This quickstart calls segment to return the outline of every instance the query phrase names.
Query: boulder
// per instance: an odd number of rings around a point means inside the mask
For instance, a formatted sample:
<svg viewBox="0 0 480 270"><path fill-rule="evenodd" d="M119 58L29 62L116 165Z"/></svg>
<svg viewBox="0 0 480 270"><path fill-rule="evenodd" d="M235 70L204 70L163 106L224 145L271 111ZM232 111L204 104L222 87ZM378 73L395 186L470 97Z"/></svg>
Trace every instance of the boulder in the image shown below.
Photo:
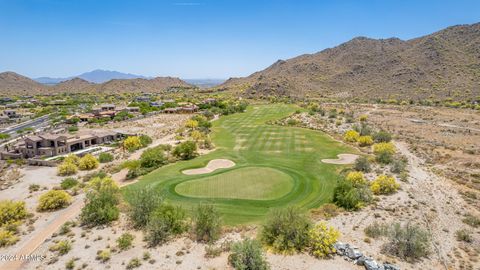
<svg viewBox="0 0 480 270"><path fill-rule="evenodd" d="M384 263L383 266L385 270L400 270L400 267L397 266L392 264L386 263Z"/></svg>
<svg viewBox="0 0 480 270"><path fill-rule="evenodd" d="M334 245L334 247L337 253L337 255L344 256L345 254L345 250L348 246L348 244L345 244L341 242L336 242Z"/></svg>
<svg viewBox="0 0 480 270"><path fill-rule="evenodd" d="M366 270L379 270L381 269L377 262L375 260L371 259L364 261L364 265Z"/></svg>
<svg viewBox="0 0 480 270"><path fill-rule="evenodd" d="M347 247L345 250L345 256L346 256L350 259L355 260L359 258L364 255L356 248L354 247Z"/></svg>

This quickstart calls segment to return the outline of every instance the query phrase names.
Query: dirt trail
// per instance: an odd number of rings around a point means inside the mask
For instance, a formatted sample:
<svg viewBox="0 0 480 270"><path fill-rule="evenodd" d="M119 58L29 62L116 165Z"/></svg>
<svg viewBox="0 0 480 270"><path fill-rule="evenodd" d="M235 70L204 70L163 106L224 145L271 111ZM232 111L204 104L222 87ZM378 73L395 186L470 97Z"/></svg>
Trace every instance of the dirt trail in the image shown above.
<svg viewBox="0 0 480 270"><path fill-rule="evenodd" d="M31 235L29 240L13 254L19 255L26 255L33 254L36 249L47 239L54 233L59 230L64 223L78 216L83 208L85 194L76 195L75 201L68 207L56 213L55 214L45 227L37 229L35 233ZM141 149L137 151L130 156L130 159L138 159L146 149L157 146L161 144L172 143L173 135L154 141L148 148ZM21 260L13 260L0 264L0 270L14 270L21 269L23 264L28 262ZM125 177L128 169L124 169L112 175L112 179L117 182L120 187L122 187L136 182L136 180L125 182Z"/></svg>

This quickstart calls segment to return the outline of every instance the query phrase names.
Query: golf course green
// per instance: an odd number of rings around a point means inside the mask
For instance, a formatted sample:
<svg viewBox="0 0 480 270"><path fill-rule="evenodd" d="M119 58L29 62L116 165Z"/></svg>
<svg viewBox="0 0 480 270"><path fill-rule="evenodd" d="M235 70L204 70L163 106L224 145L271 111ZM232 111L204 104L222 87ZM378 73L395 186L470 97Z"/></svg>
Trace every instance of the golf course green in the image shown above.
<svg viewBox="0 0 480 270"><path fill-rule="evenodd" d="M168 202L179 205L190 211L199 203L205 202L216 205L223 215L224 222L229 225L259 222L271 208L293 205L308 209L317 207L324 203L331 201L334 188L339 177L339 173L346 165L323 164L322 159L335 158L342 153L356 153L354 149L332 139L322 132L302 128L281 126L266 124L270 120L282 119L299 109L296 105L278 104L248 106L247 112L224 116L213 122L212 133L212 140L216 147L215 151L188 161L182 161L162 167L144 176L136 183L123 189L134 189L146 187L157 190ZM181 172L188 169L205 167L209 161L215 159L228 159L234 162L236 166L216 170L210 173L195 175L186 175Z"/></svg>

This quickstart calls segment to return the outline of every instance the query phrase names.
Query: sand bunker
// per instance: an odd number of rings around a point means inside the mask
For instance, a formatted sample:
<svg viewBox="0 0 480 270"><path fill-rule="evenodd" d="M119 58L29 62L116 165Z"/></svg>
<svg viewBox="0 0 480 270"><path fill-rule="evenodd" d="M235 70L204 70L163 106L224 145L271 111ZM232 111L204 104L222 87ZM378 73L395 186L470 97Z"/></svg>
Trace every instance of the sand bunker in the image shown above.
<svg viewBox="0 0 480 270"><path fill-rule="evenodd" d="M351 164L355 162L355 161L358 157L358 155L352 154L339 154L338 156L337 154L338 159L324 159L320 160L324 163L335 164Z"/></svg>
<svg viewBox="0 0 480 270"><path fill-rule="evenodd" d="M194 175L210 173L218 169L227 168L229 168L235 166L235 164L233 161L226 159L216 159L209 161L209 162L206 167L194 169L191 169L182 171L183 174L190 175Z"/></svg>

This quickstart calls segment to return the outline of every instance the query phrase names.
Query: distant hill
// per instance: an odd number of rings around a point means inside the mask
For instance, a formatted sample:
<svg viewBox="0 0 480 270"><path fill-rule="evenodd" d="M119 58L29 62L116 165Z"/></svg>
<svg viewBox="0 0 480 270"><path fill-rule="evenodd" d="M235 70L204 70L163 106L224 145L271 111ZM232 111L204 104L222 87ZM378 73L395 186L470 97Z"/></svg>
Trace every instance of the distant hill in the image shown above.
<svg viewBox="0 0 480 270"><path fill-rule="evenodd" d="M80 78L74 78L52 85L47 85L39 83L31 79L13 72L4 72L0 74L0 95L6 96L17 95L31 95L40 94L63 93L123 93L127 92L131 93L150 92L162 92L172 88L192 88L193 86L178 78L170 77L158 77L150 79L144 79L140 78L132 79L113 79L106 82L96 84Z"/></svg>
<svg viewBox="0 0 480 270"><path fill-rule="evenodd" d="M355 38L338 46L313 54L302 55L285 61L280 60L269 67L244 78L231 78L216 89L236 91L247 96L263 96L328 97L343 98L417 100L422 99L467 99L480 97L480 23L454 26L429 35L405 41L397 38L377 39L362 37Z"/></svg>
<svg viewBox="0 0 480 270"><path fill-rule="evenodd" d="M149 77L127 73L123 73L115 71L97 69L92 71L83 73L79 75L63 78L55 78L45 77L35 78L34 80L40 83L50 85L56 84L65 81L75 78L79 78L93 83L103 83L109 81L113 79L132 79L141 78L146 79Z"/></svg>
<svg viewBox="0 0 480 270"><path fill-rule="evenodd" d="M183 79L188 83L197 86L201 88L205 88L214 87L223 83L224 81L225 83L225 79Z"/></svg>

